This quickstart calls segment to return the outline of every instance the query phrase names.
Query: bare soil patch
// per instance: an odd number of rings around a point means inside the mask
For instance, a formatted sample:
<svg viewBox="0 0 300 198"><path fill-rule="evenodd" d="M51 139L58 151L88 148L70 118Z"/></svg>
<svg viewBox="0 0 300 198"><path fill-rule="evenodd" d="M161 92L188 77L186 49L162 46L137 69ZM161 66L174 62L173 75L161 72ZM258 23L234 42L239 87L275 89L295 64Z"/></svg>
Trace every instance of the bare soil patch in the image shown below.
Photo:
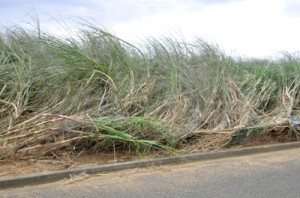
<svg viewBox="0 0 300 198"><path fill-rule="evenodd" d="M7 177L38 173L43 173L51 171L62 170L86 166L90 166L104 164L109 164L141 159L148 159L167 156L167 154L158 151L156 152L152 152L142 156L138 156L133 153L119 152L115 154L111 153L104 154L100 153L90 154L86 154L71 158L71 157L66 155L64 158L56 159L57 160L41 159L38 160L34 159L13 160L15 159L6 160L2 161L0 165L0 177ZM209 151L218 150L222 150L236 148L256 146L297 141L297 139L285 136L282 136L282 138L274 137L267 135L255 137L239 145L226 146L226 144L230 140L223 135L225 134L215 134L213 135L206 135L199 137L194 137L189 140L191 144L184 144L176 153L183 154L205 152Z"/></svg>

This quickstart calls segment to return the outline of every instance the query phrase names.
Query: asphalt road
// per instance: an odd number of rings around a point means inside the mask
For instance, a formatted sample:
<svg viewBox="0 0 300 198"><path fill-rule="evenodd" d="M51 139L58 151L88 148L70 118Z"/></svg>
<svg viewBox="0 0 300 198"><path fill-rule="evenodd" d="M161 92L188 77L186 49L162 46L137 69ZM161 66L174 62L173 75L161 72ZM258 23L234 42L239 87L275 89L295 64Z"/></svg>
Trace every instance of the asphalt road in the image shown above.
<svg viewBox="0 0 300 198"><path fill-rule="evenodd" d="M289 197L293 198L300 197L300 148L269 153L230 158L208 161L204 161L159 167L151 167L143 169L126 170L117 172L90 176L84 175L74 177L70 179L48 184L13 189L9 189L0 191L0 197L53 197L57 198L62 197L78 198L85 197L150 197L203 197L207 198L212 197L232 198L251 197L259 198L266 197L278 198Z"/></svg>

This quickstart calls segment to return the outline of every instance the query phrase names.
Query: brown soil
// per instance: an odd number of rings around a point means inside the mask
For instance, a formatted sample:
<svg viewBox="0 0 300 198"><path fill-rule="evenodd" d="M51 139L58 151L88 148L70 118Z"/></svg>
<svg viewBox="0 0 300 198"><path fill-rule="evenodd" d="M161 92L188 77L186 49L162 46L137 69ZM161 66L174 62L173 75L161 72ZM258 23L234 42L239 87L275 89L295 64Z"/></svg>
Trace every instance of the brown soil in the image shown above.
<svg viewBox="0 0 300 198"><path fill-rule="evenodd" d="M32 159L24 160L10 160L2 161L0 165L0 177L5 177L37 173L41 173L58 170L62 170L77 167L86 166L90 166L100 164L108 164L126 161L133 160L133 156L128 156L124 154L120 154L119 156L115 156L112 154L88 154L77 157L75 160L68 159L70 158L58 160L36 160Z"/></svg>
<svg viewBox="0 0 300 198"><path fill-rule="evenodd" d="M0 177L7 177L23 175L28 174L49 172L50 171L61 170L78 167L86 166L90 166L102 164L108 164L134 160L141 159L147 159L166 156L166 154L155 152L157 153L151 153L147 155L142 157L138 157L134 154L122 153L118 153L117 155L111 154L88 154L82 155L72 160L68 157L58 160L36 160L32 159L22 160L9 160L1 161L0 168ZM184 146L178 151L179 154L183 154L199 152L205 152L207 151L224 149L223 144L226 142L224 138L221 142L217 135L209 141L208 137L205 137L194 140L192 143ZM249 141L248 141L242 145L229 147L225 149L244 147L264 145L277 143L288 142L288 140L279 140L267 138L255 138ZM219 141L212 141L217 140Z"/></svg>

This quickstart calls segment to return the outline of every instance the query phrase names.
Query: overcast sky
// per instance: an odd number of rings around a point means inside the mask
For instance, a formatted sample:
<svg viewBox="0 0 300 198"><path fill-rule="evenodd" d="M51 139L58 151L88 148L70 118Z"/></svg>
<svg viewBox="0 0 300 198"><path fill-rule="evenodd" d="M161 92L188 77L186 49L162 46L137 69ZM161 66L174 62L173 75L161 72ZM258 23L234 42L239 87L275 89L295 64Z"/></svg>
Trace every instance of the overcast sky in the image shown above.
<svg viewBox="0 0 300 198"><path fill-rule="evenodd" d="M115 32L118 36L130 42L136 43L147 37L174 36L182 34L186 40L191 41L196 37L201 37L208 41L216 43L230 54L252 57L261 57L278 56L280 52L285 51L292 53L300 50L300 0L47 0L0 0L0 22L2 30L4 26L9 26L24 23L30 20L29 16L38 13L42 24L42 28L56 33L60 33L57 29L58 25L53 19L63 19L68 22L69 20L73 21L81 17L102 27L104 26ZM70 26L74 27L74 23Z"/></svg>

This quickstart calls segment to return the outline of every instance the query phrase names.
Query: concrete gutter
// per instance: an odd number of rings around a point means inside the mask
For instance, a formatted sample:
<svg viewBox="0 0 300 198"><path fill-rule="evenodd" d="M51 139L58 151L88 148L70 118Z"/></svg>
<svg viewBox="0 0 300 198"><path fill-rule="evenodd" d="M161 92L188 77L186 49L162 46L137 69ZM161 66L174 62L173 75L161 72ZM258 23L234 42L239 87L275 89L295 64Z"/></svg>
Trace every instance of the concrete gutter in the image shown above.
<svg viewBox="0 0 300 198"><path fill-rule="evenodd" d="M78 168L64 170L58 171L54 171L46 173L33 174L27 175L8 178L0 178L0 189L20 187L45 183L57 181L63 179L70 178L71 175L77 175L82 173L91 174L116 171L127 169L148 167L151 166L157 166L175 163L196 161L203 160L210 160L231 157L261 153L282 150L287 149L300 148L300 142L292 142L290 143L276 144L270 145L251 147L218 151L214 151L205 153L200 153L177 156L135 161L125 162L112 164L100 165Z"/></svg>

